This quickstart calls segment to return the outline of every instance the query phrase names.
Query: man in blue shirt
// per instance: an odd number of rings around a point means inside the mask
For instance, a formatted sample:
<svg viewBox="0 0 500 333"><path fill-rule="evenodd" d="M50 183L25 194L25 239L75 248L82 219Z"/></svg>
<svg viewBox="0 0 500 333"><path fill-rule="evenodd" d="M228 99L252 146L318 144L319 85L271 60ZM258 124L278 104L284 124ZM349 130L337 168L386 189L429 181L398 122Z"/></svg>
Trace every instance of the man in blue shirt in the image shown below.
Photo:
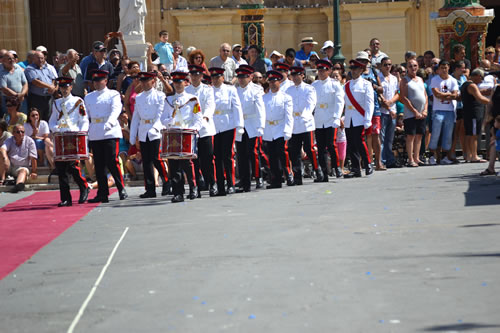
<svg viewBox="0 0 500 333"><path fill-rule="evenodd" d="M311 55L311 53L315 45L319 44L313 40L313 37L305 37L305 39L304 37L299 45L301 48L296 54L296 59L301 61L302 65L304 66L309 65L309 59Z"/></svg>

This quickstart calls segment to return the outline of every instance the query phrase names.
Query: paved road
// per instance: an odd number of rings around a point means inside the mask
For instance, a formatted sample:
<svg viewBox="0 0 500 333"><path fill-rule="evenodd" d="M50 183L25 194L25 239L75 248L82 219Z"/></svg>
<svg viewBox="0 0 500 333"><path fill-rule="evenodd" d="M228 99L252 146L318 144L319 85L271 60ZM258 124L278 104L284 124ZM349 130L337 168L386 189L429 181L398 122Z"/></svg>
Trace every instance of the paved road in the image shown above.
<svg viewBox="0 0 500 333"><path fill-rule="evenodd" d="M162 198L145 201L136 198L141 189L130 189L132 199L120 202L116 199L95 209L7 277L0 282L0 332L66 332L73 321L76 332L432 332L440 331L499 332L500 328L500 232L500 181L498 177L476 177L485 165L461 165L392 170L366 178L318 184L307 182L304 186L239 194L226 198L208 198L173 205ZM81 317L74 323L75 318L127 226L129 228ZM0 194L0 206L27 194Z"/></svg>

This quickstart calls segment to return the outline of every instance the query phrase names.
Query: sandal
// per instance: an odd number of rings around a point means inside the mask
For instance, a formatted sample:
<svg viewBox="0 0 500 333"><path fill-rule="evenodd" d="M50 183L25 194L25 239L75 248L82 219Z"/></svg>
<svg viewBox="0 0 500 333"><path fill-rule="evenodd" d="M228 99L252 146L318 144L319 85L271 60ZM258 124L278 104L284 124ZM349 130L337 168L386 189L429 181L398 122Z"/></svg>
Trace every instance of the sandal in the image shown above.
<svg viewBox="0 0 500 333"><path fill-rule="evenodd" d="M419 165L417 163L413 162L408 162L406 166L409 167L418 167Z"/></svg>
<svg viewBox="0 0 500 333"><path fill-rule="evenodd" d="M486 160L482 159L477 159L479 160L474 160L468 161L471 163L483 163L487 162Z"/></svg>
<svg viewBox="0 0 500 333"><path fill-rule="evenodd" d="M486 169L480 173L480 177L481 176L496 175L496 172L494 171L488 170L490 169Z"/></svg>

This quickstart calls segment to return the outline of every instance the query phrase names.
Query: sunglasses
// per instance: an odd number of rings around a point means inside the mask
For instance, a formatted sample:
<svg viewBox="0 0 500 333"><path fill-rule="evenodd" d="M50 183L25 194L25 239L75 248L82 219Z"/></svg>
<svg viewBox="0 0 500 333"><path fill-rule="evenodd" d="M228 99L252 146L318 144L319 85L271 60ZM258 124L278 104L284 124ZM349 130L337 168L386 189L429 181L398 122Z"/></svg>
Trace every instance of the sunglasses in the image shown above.
<svg viewBox="0 0 500 333"><path fill-rule="evenodd" d="M385 63L385 64L382 65L386 67L390 67L393 65L389 63Z"/></svg>
<svg viewBox="0 0 500 333"><path fill-rule="evenodd" d="M14 131L14 133L20 134L24 134L26 132L24 131L16 130L18 131Z"/></svg>
<svg viewBox="0 0 500 333"><path fill-rule="evenodd" d="M496 52L490 52L492 51L488 52L485 52L485 54L494 54Z"/></svg>
<svg viewBox="0 0 500 333"><path fill-rule="evenodd" d="M343 68L339 67L333 67L334 70L340 70Z"/></svg>

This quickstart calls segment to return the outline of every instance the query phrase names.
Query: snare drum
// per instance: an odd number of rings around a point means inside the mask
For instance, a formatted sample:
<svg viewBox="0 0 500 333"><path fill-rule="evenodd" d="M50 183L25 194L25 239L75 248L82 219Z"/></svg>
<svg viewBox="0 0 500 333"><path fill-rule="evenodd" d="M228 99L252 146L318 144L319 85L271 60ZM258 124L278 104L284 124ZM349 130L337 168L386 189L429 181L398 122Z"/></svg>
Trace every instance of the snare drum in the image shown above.
<svg viewBox="0 0 500 333"><path fill-rule="evenodd" d="M162 130L162 142L161 157L169 159L197 159L197 136L198 132L196 130L188 129L183 129L173 128L171 129L166 129Z"/></svg>
<svg viewBox="0 0 500 333"><path fill-rule="evenodd" d="M55 142L55 155L54 159L57 161L72 161L84 159L88 159L89 157L87 146L87 132L57 132L54 134Z"/></svg>

